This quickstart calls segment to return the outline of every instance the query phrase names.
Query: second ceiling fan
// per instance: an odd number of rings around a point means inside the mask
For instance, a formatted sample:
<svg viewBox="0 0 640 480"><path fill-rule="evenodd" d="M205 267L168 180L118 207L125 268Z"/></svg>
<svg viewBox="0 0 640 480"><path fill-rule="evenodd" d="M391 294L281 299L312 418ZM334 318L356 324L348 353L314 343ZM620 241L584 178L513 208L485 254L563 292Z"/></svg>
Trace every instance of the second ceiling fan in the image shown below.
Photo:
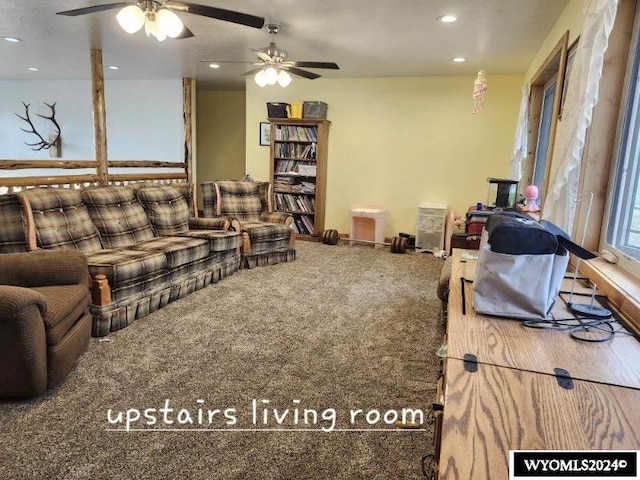
<svg viewBox="0 0 640 480"><path fill-rule="evenodd" d="M327 69L338 70L339 66L333 62L299 61L288 60L288 52L278 47L275 42L275 36L278 32L279 28L278 24L271 23L266 25L268 33L271 34L271 41L269 46L257 49L250 49L258 58L259 62L222 62L208 61L205 63L252 63L257 67L242 74L243 76L254 75L256 83L261 87L278 83L285 88L291 81L291 74L310 79L315 79L321 77L321 75L299 68Z"/></svg>

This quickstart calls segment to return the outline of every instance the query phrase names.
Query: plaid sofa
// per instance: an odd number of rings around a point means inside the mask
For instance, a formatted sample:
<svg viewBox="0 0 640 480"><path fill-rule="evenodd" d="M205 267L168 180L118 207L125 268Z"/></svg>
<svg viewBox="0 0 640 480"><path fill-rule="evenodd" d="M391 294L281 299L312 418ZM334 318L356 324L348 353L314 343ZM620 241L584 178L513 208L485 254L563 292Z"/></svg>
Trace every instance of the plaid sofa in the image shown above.
<svg viewBox="0 0 640 480"><path fill-rule="evenodd" d="M195 218L190 215L189 201L184 190L165 185L161 186L106 186L90 187L81 191L55 188L39 188L27 189L15 195L25 208L19 211L14 208L15 199L0 197L0 220L14 210L14 215L31 218L21 240L17 226L12 227L4 238L0 237L0 250L20 248L22 240L29 249L76 249L85 255L93 282L91 311L93 318L92 336L102 336L122 328L153 311L198 289L216 282L238 270L240 263L241 234L228 230L229 222L223 218ZM19 225L15 219L12 225Z"/></svg>
<svg viewBox="0 0 640 480"><path fill-rule="evenodd" d="M27 250L26 229L26 224L19 198L13 194L0 195L0 254L25 252Z"/></svg>
<svg viewBox="0 0 640 480"><path fill-rule="evenodd" d="M295 235L290 226L293 220L291 215L273 211L273 196L272 185L267 182L233 181L214 181L201 184L204 216L216 218L222 216L228 218L231 224L231 228L243 234L242 260L241 267L246 268L268 265L295 260Z"/></svg>

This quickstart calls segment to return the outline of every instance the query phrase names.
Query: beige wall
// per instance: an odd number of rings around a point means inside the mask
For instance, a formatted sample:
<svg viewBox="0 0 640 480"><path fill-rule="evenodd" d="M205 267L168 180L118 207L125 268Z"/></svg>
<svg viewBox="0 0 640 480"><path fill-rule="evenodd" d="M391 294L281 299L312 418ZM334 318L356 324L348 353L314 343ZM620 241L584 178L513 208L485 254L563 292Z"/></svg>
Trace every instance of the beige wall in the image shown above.
<svg viewBox="0 0 640 480"><path fill-rule="evenodd" d="M198 89L196 95L196 139L197 161L197 183L222 179L241 179L245 173L245 91L211 91Z"/></svg>
<svg viewBox="0 0 640 480"><path fill-rule="evenodd" d="M266 101L285 101L320 100L329 104L328 119L332 121L329 138L326 218L324 228L335 228L344 234L349 231L350 205L360 202L380 203L387 208L386 236L397 235L400 231L415 233L417 206L422 202L446 203L459 214L478 201L485 201L487 192L487 177L503 177L507 175L520 99L521 75L492 75L488 71L487 78L489 86L483 111L473 116L472 92L475 76L357 79L320 79L312 81L296 78L286 90L278 86L258 88L251 79L247 83L247 169L255 179L266 180L269 176L269 148L258 146L258 123L266 119Z"/></svg>
<svg viewBox="0 0 640 480"><path fill-rule="evenodd" d="M584 23L585 17L582 9L584 4L584 0L569 0L567 5L559 17L546 38L539 48L537 53L525 74L525 81L529 82L555 46L568 29L569 32L569 46L573 43L576 38L581 34Z"/></svg>

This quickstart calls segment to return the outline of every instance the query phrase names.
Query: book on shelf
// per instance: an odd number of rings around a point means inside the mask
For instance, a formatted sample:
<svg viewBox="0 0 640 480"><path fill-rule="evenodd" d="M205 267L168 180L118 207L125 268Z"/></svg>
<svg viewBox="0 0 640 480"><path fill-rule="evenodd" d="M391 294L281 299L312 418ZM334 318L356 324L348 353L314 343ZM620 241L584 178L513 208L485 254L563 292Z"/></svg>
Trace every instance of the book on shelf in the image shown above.
<svg viewBox="0 0 640 480"><path fill-rule="evenodd" d="M282 210L301 213L313 214L315 211L315 198L303 195L298 195L280 192L275 192L274 197L275 205L277 210Z"/></svg>
<svg viewBox="0 0 640 480"><path fill-rule="evenodd" d="M300 217L308 233L312 235L315 233L315 229L313 221L310 215L303 215Z"/></svg>
<svg viewBox="0 0 640 480"><path fill-rule="evenodd" d="M303 141L316 142L318 137L317 127L313 126L285 125L276 123L274 130L274 139L277 141Z"/></svg>
<svg viewBox="0 0 640 480"><path fill-rule="evenodd" d="M315 143L305 144L276 143L274 146L274 155L279 158L289 159L314 160L316 155L316 150Z"/></svg>
<svg viewBox="0 0 640 480"><path fill-rule="evenodd" d="M292 224L296 233L312 235L315 234L315 229L312 217L309 215L294 215L294 221Z"/></svg>

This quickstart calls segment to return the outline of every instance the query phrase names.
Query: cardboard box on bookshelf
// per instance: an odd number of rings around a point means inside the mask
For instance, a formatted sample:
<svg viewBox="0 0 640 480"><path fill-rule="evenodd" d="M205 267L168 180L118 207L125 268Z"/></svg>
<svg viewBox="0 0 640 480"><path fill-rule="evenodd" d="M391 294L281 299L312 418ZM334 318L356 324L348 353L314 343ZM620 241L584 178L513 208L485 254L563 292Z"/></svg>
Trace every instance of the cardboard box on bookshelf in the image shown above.
<svg viewBox="0 0 640 480"><path fill-rule="evenodd" d="M302 175L311 176L316 176L316 165L298 165L298 173Z"/></svg>
<svg viewBox="0 0 640 480"><path fill-rule="evenodd" d="M303 106L303 118L321 119L322 120L326 119L327 117L328 104L320 101L304 101Z"/></svg>
<svg viewBox="0 0 640 480"><path fill-rule="evenodd" d="M287 108L289 105L288 103L274 102L267 102L267 109L269 118L288 118Z"/></svg>

